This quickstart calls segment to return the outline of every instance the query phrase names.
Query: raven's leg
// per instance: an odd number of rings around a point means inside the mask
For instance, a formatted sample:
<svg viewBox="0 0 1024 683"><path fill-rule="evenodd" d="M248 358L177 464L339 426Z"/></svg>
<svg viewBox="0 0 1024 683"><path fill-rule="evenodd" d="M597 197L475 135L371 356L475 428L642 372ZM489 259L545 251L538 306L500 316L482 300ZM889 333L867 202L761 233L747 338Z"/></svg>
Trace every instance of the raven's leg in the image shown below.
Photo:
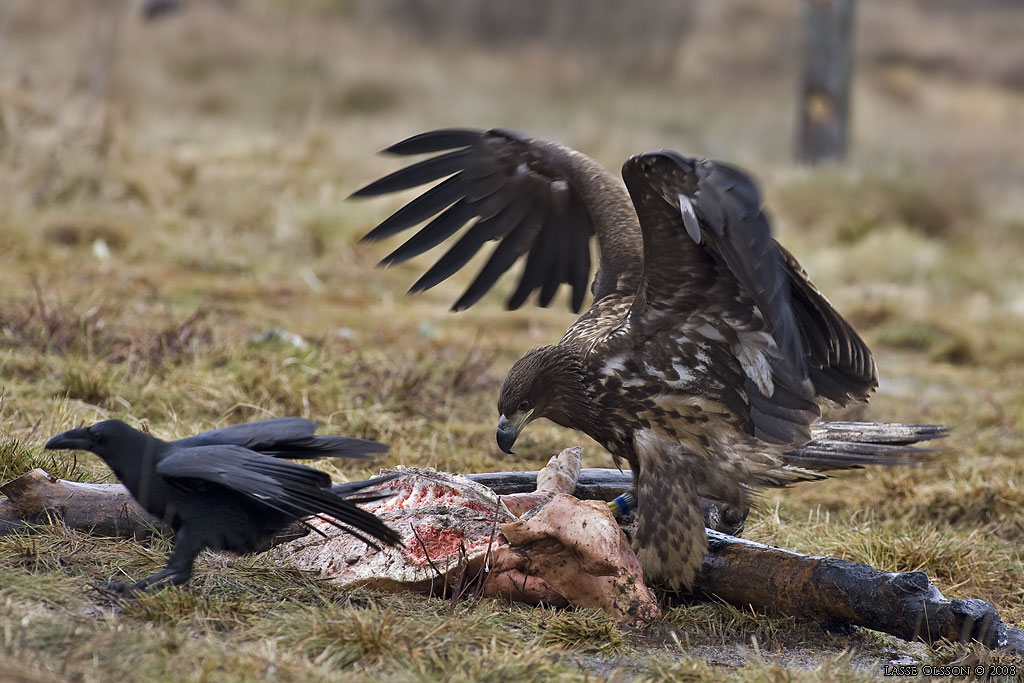
<svg viewBox="0 0 1024 683"><path fill-rule="evenodd" d="M162 570L150 576L136 582L132 587L136 589L144 589L150 586L162 583L169 579L174 585L182 585L190 579L195 558L204 547L202 543L189 532L187 526L183 526L175 533L175 543L166 567Z"/></svg>
<svg viewBox="0 0 1024 683"><path fill-rule="evenodd" d="M199 540L194 538L184 526L175 533L175 543L165 568L149 576L130 584L115 582L109 582L106 586L120 593L129 593L167 582L179 585L186 583L190 578L195 558L204 546Z"/></svg>

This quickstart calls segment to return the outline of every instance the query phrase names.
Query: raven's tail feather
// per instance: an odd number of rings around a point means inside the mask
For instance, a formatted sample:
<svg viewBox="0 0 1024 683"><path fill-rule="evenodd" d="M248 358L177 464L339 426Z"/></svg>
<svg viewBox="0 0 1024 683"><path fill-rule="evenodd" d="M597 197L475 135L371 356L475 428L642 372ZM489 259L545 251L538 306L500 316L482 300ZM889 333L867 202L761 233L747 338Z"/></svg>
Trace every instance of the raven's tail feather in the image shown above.
<svg viewBox="0 0 1024 683"><path fill-rule="evenodd" d="M387 475L363 481L334 485L330 489L284 482L282 495L273 501L261 500L265 504L301 518L316 517L358 538L372 547L379 548L378 542L392 546L401 544L401 536L372 513L358 507L356 503L371 502L392 495L386 491L362 491L393 479L396 475Z"/></svg>
<svg viewBox="0 0 1024 683"><path fill-rule="evenodd" d="M388 446L375 441L352 437L325 435L315 435L298 439L279 442L259 447L255 450L274 457L288 459L313 459L331 457L358 458L367 458L371 454L388 452Z"/></svg>

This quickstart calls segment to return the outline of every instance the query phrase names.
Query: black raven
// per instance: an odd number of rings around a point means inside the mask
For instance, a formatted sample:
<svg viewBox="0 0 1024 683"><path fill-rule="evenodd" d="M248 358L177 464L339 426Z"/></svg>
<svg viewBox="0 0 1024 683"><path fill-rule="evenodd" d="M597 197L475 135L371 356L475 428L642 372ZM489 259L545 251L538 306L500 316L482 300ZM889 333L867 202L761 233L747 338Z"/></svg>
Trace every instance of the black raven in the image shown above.
<svg viewBox="0 0 1024 683"><path fill-rule="evenodd" d="M315 424L302 418L276 418L218 429L168 443L113 419L57 435L44 446L48 449L79 449L93 452L105 461L144 509L169 524L175 532L174 546L165 569L129 585L114 584L124 592L168 581L180 585L189 581L195 556L205 548L243 553L264 549L271 537L296 521L312 517L324 520L377 548L374 539L392 546L401 538L375 516L354 504L376 500L388 495L379 491L359 492L392 477L385 477L333 486L327 473L280 458L361 457L388 450L384 444L350 437L315 435Z"/></svg>

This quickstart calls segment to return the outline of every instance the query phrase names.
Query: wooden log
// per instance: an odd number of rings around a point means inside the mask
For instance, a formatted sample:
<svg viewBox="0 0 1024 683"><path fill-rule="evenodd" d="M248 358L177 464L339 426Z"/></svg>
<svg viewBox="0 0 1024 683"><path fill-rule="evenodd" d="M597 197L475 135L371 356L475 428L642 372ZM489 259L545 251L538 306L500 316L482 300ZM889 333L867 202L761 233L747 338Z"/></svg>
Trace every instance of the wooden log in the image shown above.
<svg viewBox="0 0 1024 683"><path fill-rule="evenodd" d="M953 642L976 641L990 648L1024 655L1024 632L1004 624L992 604L977 599L947 600L922 572L884 572L865 565L827 557L807 556L707 530L709 547L695 583L695 592L716 597L734 605L776 610L793 616L851 624L891 634L906 640L933 643L943 639Z"/></svg>
<svg viewBox="0 0 1024 683"><path fill-rule="evenodd" d="M632 488L632 472L609 468L585 468L580 470L580 475L573 495L580 500L601 500L610 501ZM464 475L469 479L486 486L499 495L510 495L535 491L538 471L524 472L475 473ZM700 498L700 504L704 514L705 524L711 529L736 536L742 532L749 509L741 509L708 499Z"/></svg>
<svg viewBox="0 0 1024 683"><path fill-rule="evenodd" d="M171 528L139 506L125 486L118 484L95 484L74 482L53 477L40 468L36 468L0 486L0 491L8 497L0 500L0 536L15 533L31 533L35 525L51 523L58 519L71 528L103 536L120 537L133 537L142 541L157 533L171 533ZM296 522L268 540L262 550L305 536L309 531Z"/></svg>
<svg viewBox="0 0 1024 683"><path fill-rule="evenodd" d="M13 503L8 499L0 499L0 536L26 530L27 525L18 513Z"/></svg>
<svg viewBox="0 0 1024 683"><path fill-rule="evenodd" d="M623 471L612 468L583 468L573 495L581 500L588 499L610 501L632 488L632 475L630 471ZM536 489L537 471L522 472L469 473L463 476L486 486L499 495L506 495L531 492Z"/></svg>
<svg viewBox="0 0 1024 683"><path fill-rule="evenodd" d="M49 523L54 518L59 518L70 527L108 536L146 538L157 532L170 532L169 527L150 515L138 505L122 484L93 484L73 482L53 477L43 470L36 468L0 486L0 491L8 498L0 502L0 534L23 530L32 524Z"/></svg>

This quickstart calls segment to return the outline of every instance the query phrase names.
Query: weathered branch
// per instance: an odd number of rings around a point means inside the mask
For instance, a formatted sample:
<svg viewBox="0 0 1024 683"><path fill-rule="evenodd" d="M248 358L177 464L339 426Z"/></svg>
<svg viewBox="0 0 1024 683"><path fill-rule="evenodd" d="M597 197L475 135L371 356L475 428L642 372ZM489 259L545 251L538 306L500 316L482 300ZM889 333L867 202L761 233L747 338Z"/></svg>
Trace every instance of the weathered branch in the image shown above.
<svg viewBox="0 0 1024 683"><path fill-rule="evenodd" d="M609 501L629 490L632 485L632 472L609 468L585 468L580 470L580 475L574 494L577 498ZM529 472L512 472L472 473L464 475L469 479L486 486L499 495L533 492L536 488L537 471Z"/></svg>
<svg viewBox="0 0 1024 683"><path fill-rule="evenodd" d="M580 500L601 500L610 501L632 488L632 472L609 468L585 468L580 470L579 478L573 495ZM535 491L538 471L522 472L473 473L464 475L468 479L484 485L503 496ZM737 535L742 532L749 509L732 507L717 501L701 498L700 503L704 515L705 523L709 528L728 534Z"/></svg>
<svg viewBox="0 0 1024 683"><path fill-rule="evenodd" d="M41 469L36 468L1 486L0 491L8 497L0 502L0 535L25 530L30 524L49 523L52 517L60 518L69 527L82 530L89 530L101 535L145 538L157 531L169 531L168 527L142 509L122 484L89 484L57 479Z"/></svg>
<svg viewBox="0 0 1024 683"><path fill-rule="evenodd" d="M31 533L33 525L52 523L53 519L60 519L68 527L105 536L145 539L156 533L170 533L170 527L141 508L122 484L95 484L74 482L53 477L40 468L36 468L1 486L0 491L8 497L0 500L0 536L18 532ZM297 523L283 530L270 540L264 549L305 536L309 531Z"/></svg>
<svg viewBox="0 0 1024 683"><path fill-rule="evenodd" d="M838 621L885 632L907 640L920 640L929 643L944 639L954 642L978 641L989 648L1024 654L1024 632L1004 624L991 604L977 599L947 600L922 572L883 572L866 565L825 557L806 556L708 530L709 548L697 577L695 591L722 599L732 604L768 608L804 618Z"/></svg>

